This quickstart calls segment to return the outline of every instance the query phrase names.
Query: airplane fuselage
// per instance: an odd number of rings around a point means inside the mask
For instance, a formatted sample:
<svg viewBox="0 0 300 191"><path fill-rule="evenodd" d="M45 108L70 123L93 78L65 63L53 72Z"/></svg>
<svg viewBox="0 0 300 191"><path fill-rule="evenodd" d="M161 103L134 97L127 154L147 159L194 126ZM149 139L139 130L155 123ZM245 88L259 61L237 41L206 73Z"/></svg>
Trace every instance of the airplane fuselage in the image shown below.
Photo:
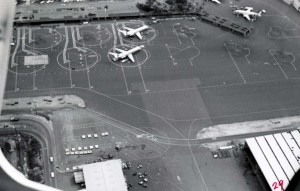
<svg viewBox="0 0 300 191"><path fill-rule="evenodd" d="M128 56L126 55L132 54L142 49L144 47L138 46L134 48L127 51L123 53L121 53L117 56L122 59L126 57Z"/></svg>
<svg viewBox="0 0 300 191"><path fill-rule="evenodd" d="M254 16L260 16L260 14L255 12L248 11L242 10L235 10L234 13L237 14L245 15Z"/></svg>
<svg viewBox="0 0 300 191"><path fill-rule="evenodd" d="M143 31L149 28L147 25L145 25L141 27L131 31L129 31L126 33L128 36L132 36L136 34L135 33Z"/></svg>

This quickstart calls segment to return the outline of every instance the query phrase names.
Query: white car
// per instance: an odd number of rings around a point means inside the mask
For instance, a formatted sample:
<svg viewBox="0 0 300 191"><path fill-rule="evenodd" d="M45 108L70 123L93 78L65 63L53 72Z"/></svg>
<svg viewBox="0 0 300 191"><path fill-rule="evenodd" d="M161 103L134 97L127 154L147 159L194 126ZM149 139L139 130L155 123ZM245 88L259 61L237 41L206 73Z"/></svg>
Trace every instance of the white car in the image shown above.
<svg viewBox="0 0 300 191"><path fill-rule="evenodd" d="M55 174L54 176L54 172L51 172L51 178L54 178Z"/></svg>
<svg viewBox="0 0 300 191"><path fill-rule="evenodd" d="M88 138L91 138L93 136L90 134L88 134Z"/></svg>
<svg viewBox="0 0 300 191"><path fill-rule="evenodd" d="M91 145L92 146L89 146L90 151L91 150L95 147Z"/></svg>
<svg viewBox="0 0 300 191"><path fill-rule="evenodd" d="M97 149L99 148L99 145L96 145L94 146L96 150Z"/></svg>
<svg viewBox="0 0 300 191"><path fill-rule="evenodd" d="M86 151L89 153L87 154L92 154L94 152L91 150Z"/></svg>
<svg viewBox="0 0 300 191"><path fill-rule="evenodd" d="M75 151L74 154L77 155L80 153L77 151Z"/></svg>
<svg viewBox="0 0 300 191"><path fill-rule="evenodd" d="M101 136L108 136L110 134L108 132L105 132L101 133Z"/></svg>
<svg viewBox="0 0 300 191"><path fill-rule="evenodd" d="M75 153L74 152L70 152L70 155L74 155Z"/></svg>
<svg viewBox="0 0 300 191"><path fill-rule="evenodd" d="M66 155L70 155L70 152L66 152Z"/></svg>
<svg viewBox="0 0 300 191"><path fill-rule="evenodd" d="M69 152L71 150L69 148L65 148L65 152Z"/></svg>
<svg viewBox="0 0 300 191"><path fill-rule="evenodd" d="M77 149L73 148L72 147L71 151L75 151Z"/></svg>
<svg viewBox="0 0 300 191"><path fill-rule="evenodd" d="M84 146L84 150L87 150L89 148L86 146Z"/></svg>
<svg viewBox="0 0 300 191"><path fill-rule="evenodd" d="M88 154L88 151L84 151L84 154Z"/></svg>
<svg viewBox="0 0 300 191"><path fill-rule="evenodd" d="M84 139L86 138L86 135L82 135L81 138Z"/></svg>
<svg viewBox="0 0 300 191"><path fill-rule="evenodd" d="M54 157L50 157L49 159L51 163L52 163L54 159L52 158Z"/></svg>
<svg viewBox="0 0 300 191"><path fill-rule="evenodd" d="M81 151L82 149L82 147L78 147L78 151Z"/></svg>
<svg viewBox="0 0 300 191"><path fill-rule="evenodd" d="M94 138L98 138L98 134L94 134Z"/></svg>

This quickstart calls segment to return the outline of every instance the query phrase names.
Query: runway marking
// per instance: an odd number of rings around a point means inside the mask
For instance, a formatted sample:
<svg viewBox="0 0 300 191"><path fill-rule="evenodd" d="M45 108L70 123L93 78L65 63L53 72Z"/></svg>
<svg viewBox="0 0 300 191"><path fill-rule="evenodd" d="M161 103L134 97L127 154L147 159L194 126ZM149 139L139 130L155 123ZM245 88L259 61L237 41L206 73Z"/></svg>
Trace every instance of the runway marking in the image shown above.
<svg viewBox="0 0 300 191"><path fill-rule="evenodd" d="M127 92L127 94L131 94L131 90L130 92L129 90L126 78L123 65L122 64L121 62L121 68L124 80Z"/></svg>
<svg viewBox="0 0 300 191"><path fill-rule="evenodd" d="M74 86L72 79L72 75L71 62L69 61L68 63L69 67L69 71L70 83L70 87L73 88ZM69 53L68 55L68 61L69 59Z"/></svg>
<svg viewBox="0 0 300 191"><path fill-rule="evenodd" d="M82 48L77 46L76 42L76 38L74 34L75 33L74 28L75 27L71 27L71 32L73 44L73 47L79 51L86 53L87 51L83 49Z"/></svg>
<svg viewBox="0 0 300 191"><path fill-rule="evenodd" d="M124 45L122 36L120 32L119 31L119 30L118 26L116 26L118 30L117 31L120 42L121 45ZM125 23L123 21L122 26L123 27L125 27Z"/></svg>
<svg viewBox="0 0 300 191"><path fill-rule="evenodd" d="M300 30L298 29L285 29L281 27L275 26L270 26L269 29L268 34L269 38L278 39L285 39L296 38L300 38L300 34L299 36L297 35L298 36L293 36L279 37L275 37L270 35L270 33L273 31L274 32L273 28L278 28L283 31L299 31L300 33Z"/></svg>
<svg viewBox="0 0 300 191"><path fill-rule="evenodd" d="M11 68L17 65L16 61L15 63L15 58L17 51L19 48L21 35L20 32L20 28L17 28L17 41L16 46L12 55L11 60L11 67L10 65Z"/></svg>
<svg viewBox="0 0 300 191"><path fill-rule="evenodd" d="M32 37L32 29L31 28L27 29L29 30L28 34L29 36L29 40L28 38L29 43L33 42ZM24 35L25 35L25 34L24 33Z"/></svg>
<svg viewBox="0 0 300 191"><path fill-rule="evenodd" d="M278 62L277 60L272 53L272 51L275 51L273 50L269 50L269 52L273 58L280 69L286 78L287 80L288 78L288 77L284 71L281 66Z"/></svg>
<svg viewBox="0 0 300 191"><path fill-rule="evenodd" d="M138 67L140 75L141 75L142 82L145 90L145 93L149 92L149 89L146 88L146 86L143 75L141 70L141 66L139 65ZM136 56L136 60L138 64L138 59Z"/></svg>
<svg viewBox="0 0 300 191"><path fill-rule="evenodd" d="M179 42L179 44L182 44L177 32L174 26L176 24L173 24L173 31L177 37L177 38Z"/></svg>
<svg viewBox="0 0 300 191"><path fill-rule="evenodd" d="M177 62L176 62L174 57L173 56L189 48L195 48L198 52L195 56L188 58L191 66L193 66L193 59L199 56L200 54L200 52L199 48L198 48L195 46L186 46L188 47L181 49L176 47L170 46L167 45L169 44L166 44L171 60L172 58L173 65L177 65ZM173 54L171 53L169 48L170 48L178 49L179 50L174 53Z"/></svg>
<svg viewBox="0 0 300 191"><path fill-rule="evenodd" d="M171 59L174 66L177 64L174 60L174 59L169 49L169 47L167 43L164 45L166 45L169 55L170 59Z"/></svg>
<svg viewBox="0 0 300 191"><path fill-rule="evenodd" d="M67 47L68 49L69 40L68 27L65 27L65 31L66 39L65 45L63 51L63 62L66 63L70 62L70 60L67 60L66 55Z"/></svg>
<svg viewBox="0 0 300 191"><path fill-rule="evenodd" d="M89 88L90 90L92 88L90 80L90 76L89 75L90 71L87 63L87 57L86 59L87 55L85 54L84 54L86 66L87 75ZM82 38L83 42L83 47L85 47L84 38ZM78 30L79 32L79 29Z"/></svg>
<svg viewBox="0 0 300 191"><path fill-rule="evenodd" d="M18 73L18 64L16 64L15 78L15 92L19 90L19 88L17 87Z"/></svg>
<svg viewBox="0 0 300 191"><path fill-rule="evenodd" d="M224 45L227 51L233 62L241 77L245 84L246 83L247 83L239 68L237 65L237 64L234 59L227 47L225 42Z"/></svg>
<svg viewBox="0 0 300 191"><path fill-rule="evenodd" d="M112 23L111 25L113 33L114 38L113 49L115 52L115 48L117 44L117 37L115 29L115 25Z"/></svg>
<svg viewBox="0 0 300 191"><path fill-rule="evenodd" d="M26 48L25 43L26 45L25 38L26 40L25 36L26 32L24 27L21 29L23 30L22 45L22 51L23 51L30 55L38 55L36 53L29 50L26 50Z"/></svg>
<svg viewBox="0 0 300 191"><path fill-rule="evenodd" d="M84 40L82 36L81 38L80 32L80 28L78 27L77 26L75 30L77 35L77 40L79 40L83 39Z"/></svg>

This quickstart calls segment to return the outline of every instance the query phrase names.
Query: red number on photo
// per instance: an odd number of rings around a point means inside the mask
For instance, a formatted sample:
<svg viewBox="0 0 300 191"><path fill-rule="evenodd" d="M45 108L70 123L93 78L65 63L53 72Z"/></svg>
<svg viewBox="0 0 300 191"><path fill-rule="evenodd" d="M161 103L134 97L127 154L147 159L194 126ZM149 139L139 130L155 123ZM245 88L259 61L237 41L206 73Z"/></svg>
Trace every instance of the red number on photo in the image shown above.
<svg viewBox="0 0 300 191"><path fill-rule="evenodd" d="M280 187L277 186L280 186L281 190L282 191L284 191L283 184L283 180L279 180L278 182L274 182L272 185L274 191L275 190Z"/></svg>

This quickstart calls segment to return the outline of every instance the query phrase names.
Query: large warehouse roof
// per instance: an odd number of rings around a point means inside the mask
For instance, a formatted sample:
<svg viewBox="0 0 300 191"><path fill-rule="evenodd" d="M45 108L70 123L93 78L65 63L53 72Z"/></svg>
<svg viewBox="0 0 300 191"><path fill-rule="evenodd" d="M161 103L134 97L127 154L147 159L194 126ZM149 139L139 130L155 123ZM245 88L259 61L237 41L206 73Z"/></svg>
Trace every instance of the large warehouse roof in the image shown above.
<svg viewBox="0 0 300 191"><path fill-rule="evenodd" d="M104 162L95 163L81 166L83 167L83 172L85 181L86 189L88 191L127 191L127 186L124 175L123 174L122 167L122 163L120 159L116 159L118 160L111 160Z"/></svg>
<svg viewBox="0 0 300 191"><path fill-rule="evenodd" d="M293 131L275 134L246 139L246 142L261 170L263 174L271 189L274 190L275 184L279 186L279 182L281 182L284 189L286 189L289 183L295 174L300 168L299 160L300 158L300 134L298 130Z"/></svg>

